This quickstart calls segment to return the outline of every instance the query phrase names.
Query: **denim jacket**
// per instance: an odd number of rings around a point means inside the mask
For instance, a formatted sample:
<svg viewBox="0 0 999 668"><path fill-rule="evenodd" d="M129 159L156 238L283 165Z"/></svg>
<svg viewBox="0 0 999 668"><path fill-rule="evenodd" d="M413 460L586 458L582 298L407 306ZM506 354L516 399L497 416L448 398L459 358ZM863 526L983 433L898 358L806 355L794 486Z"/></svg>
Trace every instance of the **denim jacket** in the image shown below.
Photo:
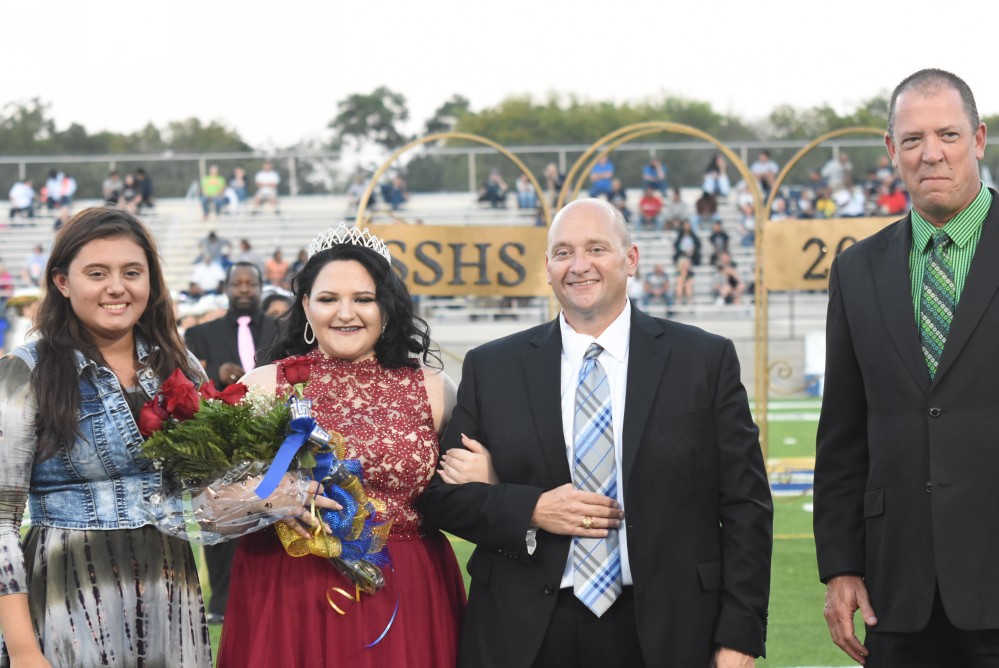
<svg viewBox="0 0 999 668"><path fill-rule="evenodd" d="M80 433L73 446L44 461L36 461L31 470L29 507L33 524L66 529L131 529L147 524L143 501L160 487L161 473L139 454L143 440L114 373L75 351L76 366L79 373L80 402L78 416ZM138 381L148 398L155 395L161 382L152 369L144 366L151 347L137 334L136 347L139 363ZM12 352L33 368L38 359L36 345L31 342ZM192 357L194 368L200 367Z"/></svg>

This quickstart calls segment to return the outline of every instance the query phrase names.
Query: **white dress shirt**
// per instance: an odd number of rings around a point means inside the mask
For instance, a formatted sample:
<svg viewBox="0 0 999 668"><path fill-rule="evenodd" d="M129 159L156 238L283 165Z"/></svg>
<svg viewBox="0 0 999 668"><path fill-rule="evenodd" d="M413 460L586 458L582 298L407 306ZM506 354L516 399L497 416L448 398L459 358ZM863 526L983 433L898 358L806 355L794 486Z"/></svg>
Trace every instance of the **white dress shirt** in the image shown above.
<svg viewBox="0 0 999 668"><path fill-rule="evenodd" d="M617 500L621 510L625 510L625 504L622 465L622 438L627 382L627 370L630 342L631 306L627 300L623 311L597 338L576 332L565 320L564 314L559 315L562 343L561 370L561 401L563 432L565 436L566 454L571 472L573 465L575 400L579 373L583 363L586 350L595 341L604 348L598 359L608 378L612 408L616 473L618 481L617 490ZM623 584L629 587L632 583L625 525L623 521L619 530ZM573 558L571 549L561 583L562 588L573 587Z"/></svg>

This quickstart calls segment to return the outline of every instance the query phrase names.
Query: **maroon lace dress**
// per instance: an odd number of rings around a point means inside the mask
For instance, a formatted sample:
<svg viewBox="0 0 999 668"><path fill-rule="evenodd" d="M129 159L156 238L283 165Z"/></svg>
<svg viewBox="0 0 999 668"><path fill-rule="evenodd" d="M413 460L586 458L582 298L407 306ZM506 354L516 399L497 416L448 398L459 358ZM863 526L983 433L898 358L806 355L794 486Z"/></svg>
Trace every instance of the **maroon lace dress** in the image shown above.
<svg viewBox="0 0 999 668"><path fill-rule="evenodd" d="M374 359L353 363L327 357L317 350L309 354L313 367L304 395L313 401L313 415L321 426L344 435L348 458L361 460L369 494L386 502L392 523L388 546L391 568L382 568L387 585L374 595L362 594L358 603L333 593L333 600L347 614L339 615L326 601L326 592L333 586L352 592L354 587L323 558L313 556L293 557L286 554L272 528L242 537L232 568L230 593L218 657L218 667L339 666L383 668L389 666L452 667L456 664L457 647L465 603L465 593L460 569L447 539L437 531L427 532L414 503L432 476L440 450L421 370L412 368L386 369ZM278 392L289 391L282 363L277 364ZM391 624L382 641L366 649Z"/></svg>

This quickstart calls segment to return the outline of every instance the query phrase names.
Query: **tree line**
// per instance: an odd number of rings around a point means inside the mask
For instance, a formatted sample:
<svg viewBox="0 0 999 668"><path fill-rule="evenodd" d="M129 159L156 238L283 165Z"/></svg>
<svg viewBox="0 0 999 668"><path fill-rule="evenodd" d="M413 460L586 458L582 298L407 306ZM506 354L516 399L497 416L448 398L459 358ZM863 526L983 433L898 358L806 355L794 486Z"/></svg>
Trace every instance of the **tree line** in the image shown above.
<svg viewBox="0 0 999 668"><path fill-rule="evenodd" d="M381 85L368 93L353 93L339 102L327 127L329 133L327 141L283 147L292 151L315 149L331 151L348 158L376 146L384 156L415 138L437 132L454 131L482 135L516 151L517 146L575 144L585 145L622 126L652 120L669 121L695 127L724 141L807 140L836 129L854 126L886 126L889 93L883 92L842 113L827 105L801 109L785 105L775 107L764 119L748 120L734 114L718 112L707 102L666 95L634 102L590 101L574 95L550 95L540 99L525 95L510 96L494 106L473 111L468 98L455 94L448 99L414 132L405 95ZM18 156L232 152L250 152L255 149L235 129L217 121L206 122L194 117L157 127L150 123L133 133L89 132L77 122L58 129L46 103L37 98L24 102L9 102L0 113L0 155ZM406 156L399 166L413 192L467 189L468 158L416 151ZM342 191L351 177L352 161L299 158L296 163L301 193ZM182 195L199 172L196 161L168 161L144 166L152 173L160 196ZM697 184L710 152L700 149L666 158L671 182L683 185ZM72 167L84 197L96 196L108 165L83 162ZM630 151L614 157L620 175L637 179L647 155ZM515 178L517 169L499 154L477 157L476 167L482 178L494 167ZM537 176L553 155L525 154L519 156ZM881 149L863 149L853 158L858 168L875 160ZM0 176L7 187L17 178L15 165L0 165ZM29 177L41 180L52 166L31 164ZM686 140L678 135L655 134L641 139L645 142ZM794 151L772 150L773 157L782 164ZM251 175L261 160L240 160ZM982 118L991 127L999 127L999 114ZM446 146L470 145L462 140L448 140ZM142 165L119 165L120 172Z"/></svg>

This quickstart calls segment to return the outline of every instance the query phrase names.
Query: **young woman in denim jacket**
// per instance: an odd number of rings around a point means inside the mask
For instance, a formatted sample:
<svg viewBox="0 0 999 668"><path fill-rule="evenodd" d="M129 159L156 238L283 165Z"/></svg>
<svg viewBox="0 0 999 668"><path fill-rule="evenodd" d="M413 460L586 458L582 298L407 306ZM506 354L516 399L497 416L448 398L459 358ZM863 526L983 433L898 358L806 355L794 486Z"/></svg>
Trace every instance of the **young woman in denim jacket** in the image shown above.
<svg viewBox="0 0 999 668"><path fill-rule="evenodd" d="M96 208L80 211L57 235L46 271L46 292L36 322L41 339L0 360L0 664L15 666L212 666L209 633L191 546L148 525L143 501L159 487L161 474L139 455L142 439L135 421L140 406L156 393L162 380L178 368L198 383L205 377L197 361L186 350L174 323L173 307L150 233L137 219L120 209ZM20 526L26 499L32 523L21 545Z"/></svg>

